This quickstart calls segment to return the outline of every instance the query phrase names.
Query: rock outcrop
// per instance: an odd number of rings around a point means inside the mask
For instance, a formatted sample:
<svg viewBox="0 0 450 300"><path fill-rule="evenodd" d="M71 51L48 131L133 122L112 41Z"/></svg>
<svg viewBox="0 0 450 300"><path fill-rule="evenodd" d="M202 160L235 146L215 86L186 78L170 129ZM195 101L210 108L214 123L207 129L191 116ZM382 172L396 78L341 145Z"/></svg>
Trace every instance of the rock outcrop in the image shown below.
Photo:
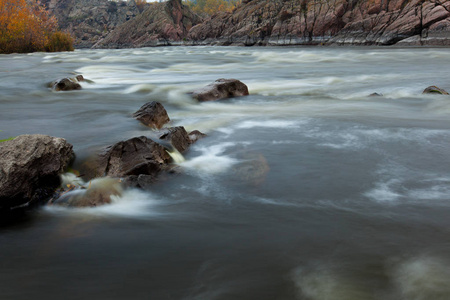
<svg viewBox="0 0 450 300"><path fill-rule="evenodd" d="M249 95L248 87L240 81L236 79L222 79L215 80L215 82L208 85L200 89L193 91L191 95L195 99L199 101L210 101L229 98Z"/></svg>
<svg viewBox="0 0 450 300"><path fill-rule="evenodd" d="M170 121L170 119L165 109L161 103L154 101L145 104L137 111L133 114L134 119L135 118L145 125L151 128L157 129L161 129L164 125Z"/></svg>
<svg viewBox="0 0 450 300"><path fill-rule="evenodd" d="M105 37L118 26L135 17L140 13L138 8L134 0L122 1L96 0L43 0L42 3L46 5L51 14L57 18L59 26L62 30L70 33L74 39L74 43L77 48L90 48L101 39Z"/></svg>
<svg viewBox="0 0 450 300"><path fill-rule="evenodd" d="M450 45L450 1L434 0L377 0L371 1L353 0L332 0L328 1L310 0L280 0L276 1L266 0L251 0L245 2L231 13L220 13L213 16L203 23L192 28L188 35L188 39L194 44L241 45L307 45L328 44L377 45L391 45L400 42L410 45Z"/></svg>
<svg viewBox="0 0 450 300"><path fill-rule="evenodd" d="M188 7L182 4L181 0L170 0L165 2L153 4L139 15L127 22L119 26L102 40L95 44L94 48L129 48L153 46L177 45L182 44L187 35L189 30L194 26L202 22L202 19L191 11Z"/></svg>
<svg viewBox="0 0 450 300"><path fill-rule="evenodd" d="M71 145L61 138L57 138L44 135L22 135L12 140L0 143L0 209L6 209L30 203L31 204L43 201L51 197L54 191L60 184L60 178L59 176L74 158L74 153Z"/></svg>

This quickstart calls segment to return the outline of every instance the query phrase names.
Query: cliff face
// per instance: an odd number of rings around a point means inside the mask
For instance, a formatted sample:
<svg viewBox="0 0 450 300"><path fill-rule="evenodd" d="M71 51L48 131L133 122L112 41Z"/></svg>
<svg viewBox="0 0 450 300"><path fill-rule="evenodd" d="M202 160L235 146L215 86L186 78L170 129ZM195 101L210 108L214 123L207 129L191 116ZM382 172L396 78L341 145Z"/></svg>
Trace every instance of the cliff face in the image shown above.
<svg viewBox="0 0 450 300"><path fill-rule="evenodd" d="M57 18L59 25L61 29L70 33L75 39L74 44L79 48L86 47L90 47L103 38L110 32L116 28L117 26L138 15L139 11L134 0L125 1L91 0L47 0L42 1L47 7L51 14Z"/></svg>
<svg viewBox="0 0 450 300"><path fill-rule="evenodd" d="M141 14L119 26L103 39L96 43L95 48L115 48L140 47L181 44L186 37L190 29L195 25L200 24L203 20L195 14L186 6L182 5L181 0L170 0L166 2L153 4Z"/></svg>
<svg viewBox="0 0 450 300"><path fill-rule="evenodd" d="M450 1L446 0L245 0L241 6L231 13L223 13L214 15L203 23L192 28L188 35L188 39L194 44L243 45L293 45L316 44L353 44L376 45L391 45L400 42L405 45L450 45Z"/></svg>

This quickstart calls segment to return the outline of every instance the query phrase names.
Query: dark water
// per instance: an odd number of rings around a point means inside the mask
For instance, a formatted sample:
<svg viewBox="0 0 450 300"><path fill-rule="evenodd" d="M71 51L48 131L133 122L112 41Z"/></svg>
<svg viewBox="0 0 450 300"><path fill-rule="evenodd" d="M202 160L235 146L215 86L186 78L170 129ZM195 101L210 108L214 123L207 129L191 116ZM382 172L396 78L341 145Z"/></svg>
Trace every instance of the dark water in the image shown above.
<svg viewBox="0 0 450 300"><path fill-rule="evenodd" d="M73 145L78 158L75 167L88 155L100 147L135 136L148 135L149 131L130 116L147 101L159 100L167 109L173 125L204 131L209 136L193 146L179 164L183 173L162 178L150 191L128 190L111 205L93 209L42 208L17 225L0 228L0 299L204 299L409 300L450 299L450 97L437 95L423 96L421 91L431 84L450 90L448 66L450 54L447 49L333 48L178 48L83 51L71 53L0 56L0 139L30 133L39 133L66 138ZM198 104L184 94L218 78L237 78L248 84L251 96L237 99ZM46 89L46 82L80 72L95 83L83 83L83 91L56 93ZM383 93L383 97L366 97L373 92Z"/></svg>

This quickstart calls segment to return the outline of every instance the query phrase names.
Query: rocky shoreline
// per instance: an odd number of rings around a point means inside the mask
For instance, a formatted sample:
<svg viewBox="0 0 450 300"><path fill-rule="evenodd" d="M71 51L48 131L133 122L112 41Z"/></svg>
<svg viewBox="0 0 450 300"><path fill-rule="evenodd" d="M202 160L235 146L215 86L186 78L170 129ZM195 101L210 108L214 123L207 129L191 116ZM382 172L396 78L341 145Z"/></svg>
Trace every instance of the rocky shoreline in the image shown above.
<svg viewBox="0 0 450 300"><path fill-rule="evenodd" d="M48 0L46 4L51 13L56 16L62 29L70 32L75 38L75 45L80 48L131 48L155 46L186 45L255 46L322 45L389 45L412 46L450 46L450 1L432 0L382 0L368 1L332 0L328 1L306 0L299 1L289 0L245 0L231 13L220 12L206 19L200 18L179 0L171 0L151 5L140 14L133 0L115 3L107 0L86 1L62 0ZM90 10L95 6L95 12Z"/></svg>

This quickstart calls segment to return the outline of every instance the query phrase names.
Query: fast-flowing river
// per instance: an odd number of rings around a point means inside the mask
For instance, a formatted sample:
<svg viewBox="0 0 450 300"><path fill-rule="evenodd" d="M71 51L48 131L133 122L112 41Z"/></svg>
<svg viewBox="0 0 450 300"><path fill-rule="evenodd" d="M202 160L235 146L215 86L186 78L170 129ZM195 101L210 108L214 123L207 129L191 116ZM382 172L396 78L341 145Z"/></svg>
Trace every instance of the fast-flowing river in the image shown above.
<svg viewBox="0 0 450 300"><path fill-rule="evenodd" d="M136 136L148 135L150 130L131 117L145 102L158 101L165 106L172 121L170 125L199 130L209 135L191 147L180 166L181 173L164 177L148 191L129 189L111 205L97 208L77 209L45 207L31 214L22 222L0 228L0 299L205 299L400 300L450 300L450 97L440 95L421 95L426 86L435 85L450 91L449 49L349 48L294 48L174 47L119 50L78 50L72 53L38 53L26 55L0 55L0 139L24 134L39 133L65 138L73 145L77 158L75 166L100 148ZM205 103L194 102L186 93L210 83L219 78L235 78L247 83L251 96ZM52 92L45 85L53 79L80 74L94 83L83 82L81 91ZM382 97L367 97L374 92L381 93Z"/></svg>

